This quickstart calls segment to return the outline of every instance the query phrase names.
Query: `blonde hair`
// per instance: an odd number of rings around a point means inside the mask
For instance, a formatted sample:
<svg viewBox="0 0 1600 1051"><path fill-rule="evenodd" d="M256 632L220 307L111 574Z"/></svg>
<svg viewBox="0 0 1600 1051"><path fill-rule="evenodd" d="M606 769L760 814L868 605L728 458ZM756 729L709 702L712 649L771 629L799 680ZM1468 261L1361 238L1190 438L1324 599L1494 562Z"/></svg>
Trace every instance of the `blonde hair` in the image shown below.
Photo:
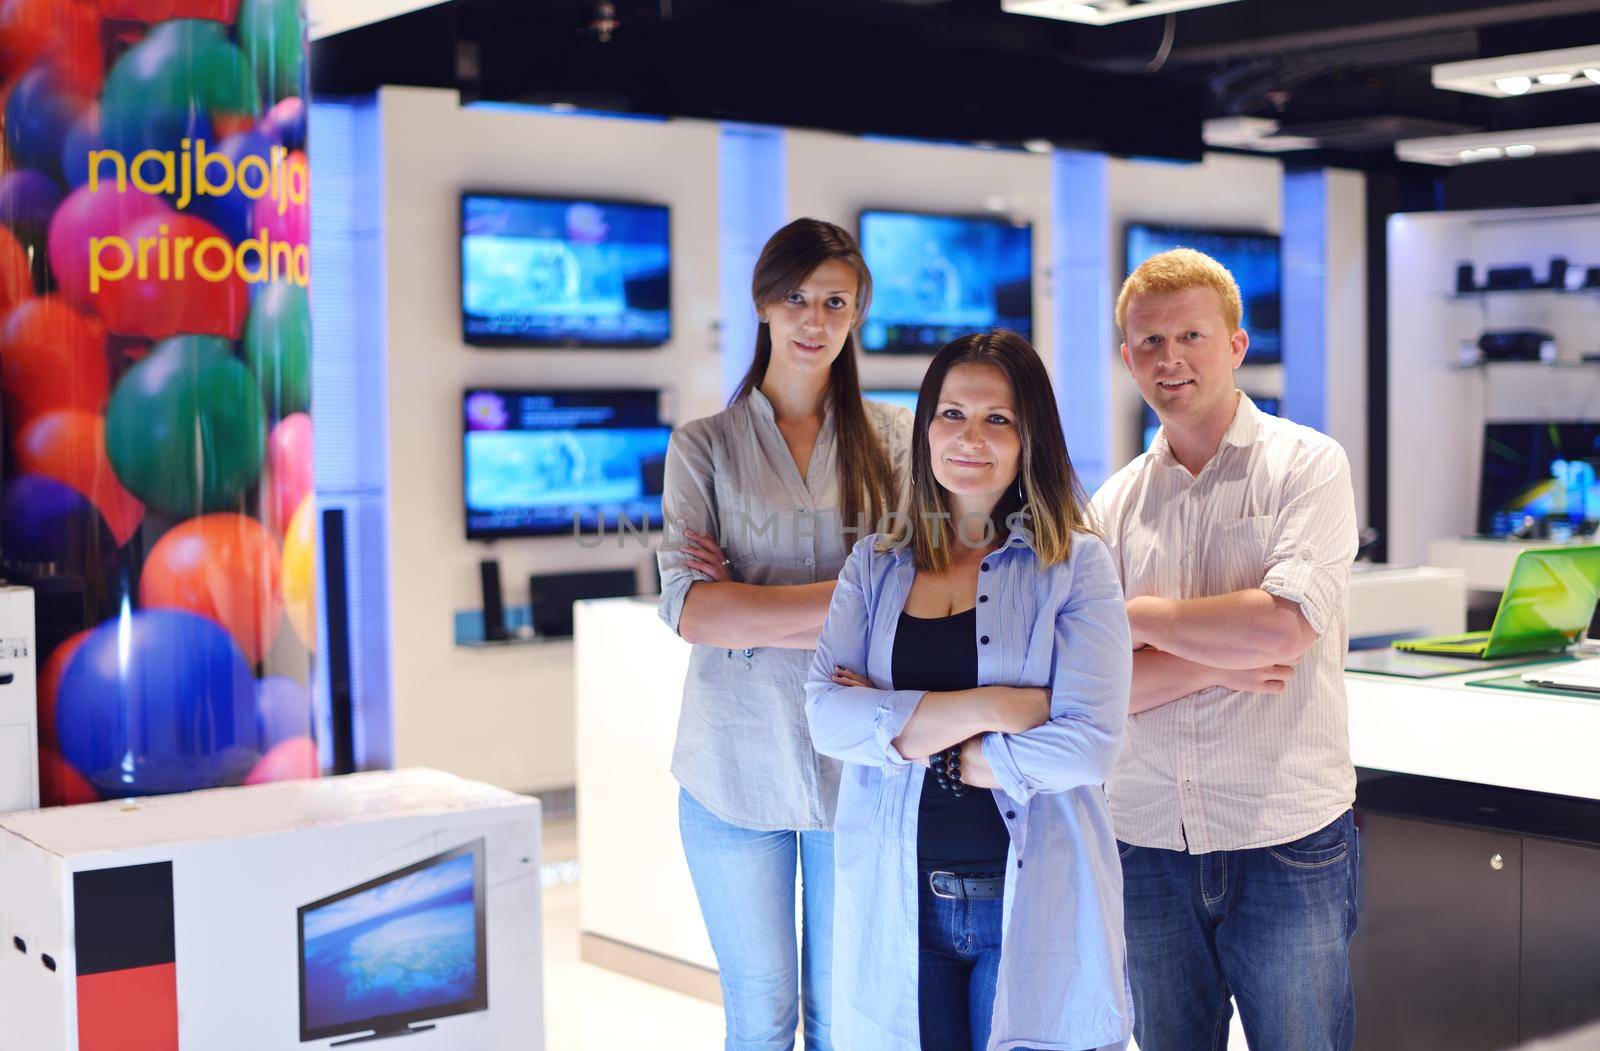
<svg viewBox="0 0 1600 1051"><path fill-rule="evenodd" d="M1177 293L1193 288L1208 288L1216 292L1230 333L1239 328L1242 315L1242 300L1238 285L1232 274L1217 260L1197 250L1180 247L1156 254L1138 266L1126 279L1116 301L1115 316L1118 328L1125 336L1128 305L1132 298L1139 295Z"/></svg>

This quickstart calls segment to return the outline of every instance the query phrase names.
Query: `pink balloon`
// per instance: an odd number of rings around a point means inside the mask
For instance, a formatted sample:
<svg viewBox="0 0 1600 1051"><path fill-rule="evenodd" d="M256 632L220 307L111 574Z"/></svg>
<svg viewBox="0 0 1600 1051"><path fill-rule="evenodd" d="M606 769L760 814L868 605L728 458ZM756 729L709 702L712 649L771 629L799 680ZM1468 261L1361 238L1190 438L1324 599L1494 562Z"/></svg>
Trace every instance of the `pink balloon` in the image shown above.
<svg viewBox="0 0 1600 1051"><path fill-rule="evenodd" d="M268 464L268 510L269 522L275 534L281 537L300 502L313 489L314 481L312 422L308 414L301 412L289 415L273 427L269 437Z"/></svg>
<svg viewBox="0 0 1600 1051"><path fill-rule="evenodd" d="M320 767L315 743L310 737L300 736L283 741L268 751L249 773L243 782L246 786L284 780L314 778L320 776Z"/></svg>
<svg viewBox="0 0 1600 1051"><path fill-rule="evenodd" d="M50 264L62 295L80 309L95 311L97 297L90 292L90 238L120 236L138 220L153 216L176 215L161 198L137 192L130 186L128 192L118 195L113 180L107 179L93 193L86 184L68 195L56 210L50 224L47 247Z"/></svg>

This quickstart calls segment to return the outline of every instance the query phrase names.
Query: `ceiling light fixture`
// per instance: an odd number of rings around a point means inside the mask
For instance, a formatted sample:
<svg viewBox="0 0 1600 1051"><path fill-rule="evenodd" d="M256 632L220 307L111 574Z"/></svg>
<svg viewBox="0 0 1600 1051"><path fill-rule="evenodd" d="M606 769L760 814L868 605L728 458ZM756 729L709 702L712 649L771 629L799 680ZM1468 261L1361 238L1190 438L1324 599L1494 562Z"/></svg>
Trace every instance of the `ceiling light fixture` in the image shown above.
<svg viewBox="0 0 1600 1051"><path fill-rule="evenodd" d="M1168 15L1181 11L1237 2L1239 0L1002 0L1002 10L1009 13L1041 17L1099 26L1148 17Z"/></svg>
<svg viewBox="0 0 1600 1051"><path fill-rule="evenodd" d="M1600 84L1600 44L1580 47L1509 55L1435 65L1432 69L1432 82L1435 87L1498 98L1555 90L1564 90Z"/></svg>
<svg viewBox="0 0 1600 1051"><path fill-rule="evenodd" d="M1402 140L1395 144L1396 156L1403 161L1441 166L1449 166L1503 158L1521 159L1538 155L1600 151L1600 123L1455 135Z"/></svg>

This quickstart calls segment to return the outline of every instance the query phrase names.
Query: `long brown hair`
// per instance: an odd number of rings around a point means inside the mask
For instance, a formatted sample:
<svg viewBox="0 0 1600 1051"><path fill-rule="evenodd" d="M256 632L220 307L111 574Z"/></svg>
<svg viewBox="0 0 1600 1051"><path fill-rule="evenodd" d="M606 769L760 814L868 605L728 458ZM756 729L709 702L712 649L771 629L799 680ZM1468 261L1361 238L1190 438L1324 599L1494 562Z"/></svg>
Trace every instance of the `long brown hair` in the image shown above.
<svg viewBox="0 0 1600 1051"><path fill-rule="evenodd" d="M834 414L841 501L840 512L845 532L856 532L864 517L868 534L895 504L895 489L889 455L865 415L857 363L858 330L871 303L872 278L854 237L839 225L811 218L799 218L784 226L765 243L752 276L752 297L759 313L803 284L817 268L834 259L853 269L858 278L856 319L843 348L832 365L828 393ZM758 327L753 361L728 404L747 398L764 379L773 353L770 326L763 321Z"/></svg>
<svg viewBox="0 0 1600 1051"><path fill-rule="evenodd" d="M1086 515L1087 496L1070 461L1049 376L1036 350L1021 336L1005 329L963 336L945 345L931 361L920 388L911 451L911 496L908 516L884 538L885 547L910 544L917 569L938 573L950 568L957 528L946 492L933 473L928 433L949 370L957 365L974 364L997 368L1011 384L1021 444L1017 484L1011 485L990 514L996 537L1004 539L1013 523L1028 533L1039 562L1048 566L1067 560L1073 531L1092 531Z"/></svg>

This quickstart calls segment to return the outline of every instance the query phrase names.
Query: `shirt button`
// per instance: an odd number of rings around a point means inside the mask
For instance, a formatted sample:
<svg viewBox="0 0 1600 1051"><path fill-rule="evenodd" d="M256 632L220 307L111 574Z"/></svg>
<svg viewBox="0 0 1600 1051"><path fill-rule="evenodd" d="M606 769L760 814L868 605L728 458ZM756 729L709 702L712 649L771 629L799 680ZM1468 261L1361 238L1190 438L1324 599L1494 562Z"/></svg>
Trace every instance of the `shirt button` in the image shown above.
<svg viewBox="0 0 1600 1051"><path fill-rule="evenodd" d="M980 595L978 599L979 603L985 603L989 600L987 595Z"/></svg>
<svg viewBox="0 0 1600 1051"><path fill-rule="evenodd" d="M806 557L804 560L804 564L808 566L814 565L814 558L810 557Z"/></svg>
<svg viewBox="0 0 1600 1051"><path fill-rule="evenodd" d="M1015 811L1007 811L1005 815L1007 819L1015 819L1016 815Z"/></svg>
<svg viewBox="0 0 1600 1051"><path fill-rule="evenodd" d="M980 637L980 643L986 645L988 644L990 640L989 636L985 635Z"/></svg>
<svg viewBox="0 0 1600 1051"><path fill-rule="evenodd" d="M1023 864L1023 860L1019 857L1017 860L1017 868L1020 869Z"/></svg>
<svg viewBox="0 0 1600 1051"><path fill-rule="evenodd" d="M990 564L986 562L982 562L980 566L981 571L989 571L990 567Z"/></svg>

